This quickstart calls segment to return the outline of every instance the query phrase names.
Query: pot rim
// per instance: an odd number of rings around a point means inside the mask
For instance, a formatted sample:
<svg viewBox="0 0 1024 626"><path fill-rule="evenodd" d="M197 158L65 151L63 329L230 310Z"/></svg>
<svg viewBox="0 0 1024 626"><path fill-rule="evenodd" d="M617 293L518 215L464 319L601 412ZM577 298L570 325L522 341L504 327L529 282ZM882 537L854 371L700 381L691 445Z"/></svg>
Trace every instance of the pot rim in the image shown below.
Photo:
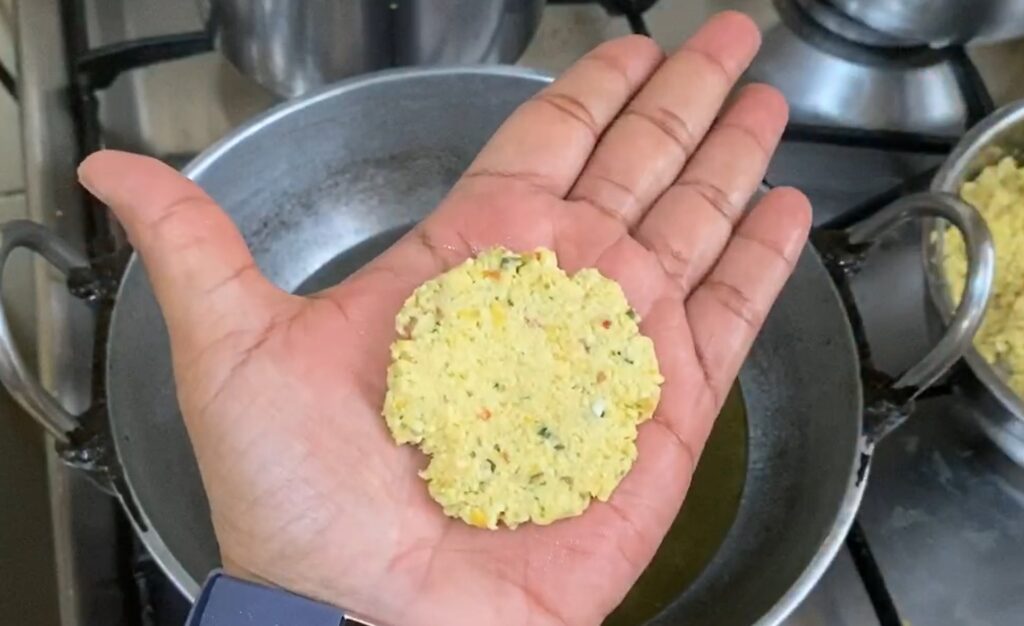
<svg viewBox="0 0 1024 626"><path fill-rule="evenodd" d="M965 134L936 173L929 191L958 195L960 181L974 177L977 172L970 171L982 151L991 148L995 139L1008 130L1015 127L1024 128L1024 99L1005 105L985 118ZM941 265L943 253L942 235L946 227L937 220L929 220L922 224L922 235L923 265L925 272L930 302L938 312L944 323L951 319L954 304ZM1024 398L1014 392L994 367L985 360L972 344L964 358L970 370L1016 421L1024 423Z"/></svg>
<svg viewBox="0 0 1024 626"><path fill-rule="evenodd" d="M754 626L777 626L794 612L821 580L844 544L857 515L866 489L872 458L872 450L867 438L863 433L859 438L858 445L861 461L860 467L854 467L836 517L829 532L821 542L818 550L808 563L803 572L771 609L756 622Z"/></svg>

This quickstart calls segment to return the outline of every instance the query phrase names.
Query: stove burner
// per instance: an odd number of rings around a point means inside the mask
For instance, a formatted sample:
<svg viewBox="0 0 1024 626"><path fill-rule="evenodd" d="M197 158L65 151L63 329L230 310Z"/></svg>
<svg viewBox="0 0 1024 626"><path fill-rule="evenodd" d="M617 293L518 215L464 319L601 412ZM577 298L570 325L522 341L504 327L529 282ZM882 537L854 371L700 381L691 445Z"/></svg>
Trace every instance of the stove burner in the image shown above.
<svg viewBox="0 0 1024 626"><path fill-rule="evenodd" d="M918 43L896 37L876 30L850 17L837 9L826 0L791 0L810 17L827 30L855 43L872 47L885 48L905 48L916 47Z"/></svg>
<svg viewBox="0 0 1024 626"><path fill-rule="evenodd" d="M943 48L934 48L879 32L847 16L822 0L775 0L775 5L782 18L794 31L807 36L810 41L845 58L873 65L885 65L898 68L927 66L945 62L952 64L961 95L968 108L967 128L972 126L994 109L991 97L977 69L962 46L954 45Z"/></svg>
<svg viewBox="0 0 1024 626"><path fill-rule="evenodd" d="M748 72L749 78L772 84L781 89L791 102L791 117L795 125L827 126L888 131L890 139L897 139L915 152L914 137L892 134L903 133L956 137L991 110L991 98L963 48L959 46L935 49L879 33L841 13L824 0L772 0L781 22L765 32L762 51ZM833 134L844 145L863 141L863 137Z"/></svg>

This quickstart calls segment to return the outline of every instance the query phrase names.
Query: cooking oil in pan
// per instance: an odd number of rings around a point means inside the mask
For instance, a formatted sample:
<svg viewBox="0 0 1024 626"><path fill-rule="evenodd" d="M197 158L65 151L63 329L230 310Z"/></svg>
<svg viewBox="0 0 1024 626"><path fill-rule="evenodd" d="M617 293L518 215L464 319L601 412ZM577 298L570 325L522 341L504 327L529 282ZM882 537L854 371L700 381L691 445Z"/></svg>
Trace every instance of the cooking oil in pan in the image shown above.
<svg viewBox="0 0 1024 626"><path fill-rule="evenodd" d="M723 541L736 515L745 478L747 447L747 428L745 408L738 385L731 391L711 433L700 460L685 502L652 562L618 608L606 620L603 626L637 626L654 617L663 610L691 584L710 561ZM339 254L303 282L295 291L300 294L313 293L337 284L392 245L410 228L406 225L385 231Z"/></svg>
<svg viewBox="0 0 1024 626"><path fill-rule="evenodd" d="M696 470L685 502L653 560L621 604L604 622L604 626L638 626L653 618L663 610L691 584L708 564L722 543L737 513L746 472L747 440L746 412L740 391L737 384L731 391L711 433Z"/></svg>

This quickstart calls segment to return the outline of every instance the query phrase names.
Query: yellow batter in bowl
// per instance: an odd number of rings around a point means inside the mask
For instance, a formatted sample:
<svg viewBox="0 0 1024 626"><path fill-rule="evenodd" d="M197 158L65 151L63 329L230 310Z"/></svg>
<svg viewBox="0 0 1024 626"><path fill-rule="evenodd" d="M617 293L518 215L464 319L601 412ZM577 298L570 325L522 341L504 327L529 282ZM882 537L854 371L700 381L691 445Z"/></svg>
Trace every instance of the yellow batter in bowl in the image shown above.
<svg viewBox="0 0 1024 626"><path fill-rule="evenodd" d="M662 379L651 340L639 333L638 320L618 284L590 268L569 276L558 267L555 254L545 248L521 255L496 247L418 287L395 318L399 337L393 344L383 416L397 443L414 443L431 458L422 474L430 493L447 514L478 527L496 529L500 521L511 528L528 521L544 524L583 513L594 497L606 501L635 461L637 426L652 415L658 403Z"/></svg>
<svg viewBox="0 0 1024 626"><path fill-rule="evenodd" d="M975 347L985 359L1004 375L1010 387L1020 396L1024 397L1024 169L1011 157L1005 157L996 164L986 167L976 179L963 185L960 192L962 199L976 208L984 218L992 234L996 257L995 276L991 300L983 322L974 341ZM954 300L958 302L965 286L967 265L965 246L961 234L955 229L947 229L945 236L943 266Z"/></svg>

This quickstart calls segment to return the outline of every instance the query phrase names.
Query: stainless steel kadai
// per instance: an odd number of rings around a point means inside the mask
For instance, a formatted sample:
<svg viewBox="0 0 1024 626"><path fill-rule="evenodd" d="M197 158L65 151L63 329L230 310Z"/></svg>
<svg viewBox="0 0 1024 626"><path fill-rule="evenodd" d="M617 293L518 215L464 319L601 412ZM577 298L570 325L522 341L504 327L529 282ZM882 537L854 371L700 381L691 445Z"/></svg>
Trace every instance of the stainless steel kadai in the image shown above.
<svg viewBox="0 0 1024 626"><path fill-rule="evenodd" d="M282 97L292 97L349 76L396 66L425 65L455 65L512 62L518 59L534 35L545 4L544 0L303 0L299 2L292 0L199 0L221 51L239 70Z"/></svg>
<svg viewBox="0 0 1024 626"><path fill-rule="evenodd" d="M1024 467L1024 400L1009 387L1004 373L987 362L975 349L971 348L965 355L966 368L953 377L955 385L977 408L972 414L986 433L1014 461ZM1005 156L1024 157L1024 100L1007 105L986 118L965 135L936 174L930 189L938 193L957 194L962 184L976 177L984 167L994 164ZM942 224L927 224L923 232L923 245L929 270L927 274L931 302L943 320L949 319L953 305L948 287L941 270L943 251Z"/></svg>
<svg viewBox="0 0 1024 626"><path fill-rule="evenodd" d="M900 37L916 43L926 44L935 47L972 42L994 42L1024 36L1024 3L1015 0L828 0L841 11L882 33Z"/></svg>
<svg viewBox="0 0 1024 626"><path fill-rule="evenodd" d="M746 404L745 482L734 515L721 523L722 544L691 584L639 622L648 624L775 625L791 612L820 577L839 548L860 502L874 443L903 414L913 396L960 357L978 326L991 283L993 251L983 222L974 210L949 195L902 200L852 232L838 234L825 250L837 283L815 249L807 247L743 368L739 381ZM228 211L243 232L262 271L284 289L305 292L333 285L386 248L436 205L485 141L510 112L549 80L519 68L398 70L356 79L280 106L248 123L195 159L185 171ZM99 387L105 394L84 417L66 413L24 368L0 316L0 377L19 401L63 443L63 457L79 464L93 462L94 476L120 499L143 541L171 578L191 597L208 571L219 562L204 492L175 398L168 341L160 312L141 264L133 258L124 271L105 335L105 379ZM902 220L928 215L944 216L962 230L969 245L971 277L964 303L933 352L896 381L878 377L861 364L855 339L857 312L844 307L842 262L864 252L871 239ZM91 270L42 226L14 221L0 229L0 259L19 245L34 249L78 282Z"/></svg>

